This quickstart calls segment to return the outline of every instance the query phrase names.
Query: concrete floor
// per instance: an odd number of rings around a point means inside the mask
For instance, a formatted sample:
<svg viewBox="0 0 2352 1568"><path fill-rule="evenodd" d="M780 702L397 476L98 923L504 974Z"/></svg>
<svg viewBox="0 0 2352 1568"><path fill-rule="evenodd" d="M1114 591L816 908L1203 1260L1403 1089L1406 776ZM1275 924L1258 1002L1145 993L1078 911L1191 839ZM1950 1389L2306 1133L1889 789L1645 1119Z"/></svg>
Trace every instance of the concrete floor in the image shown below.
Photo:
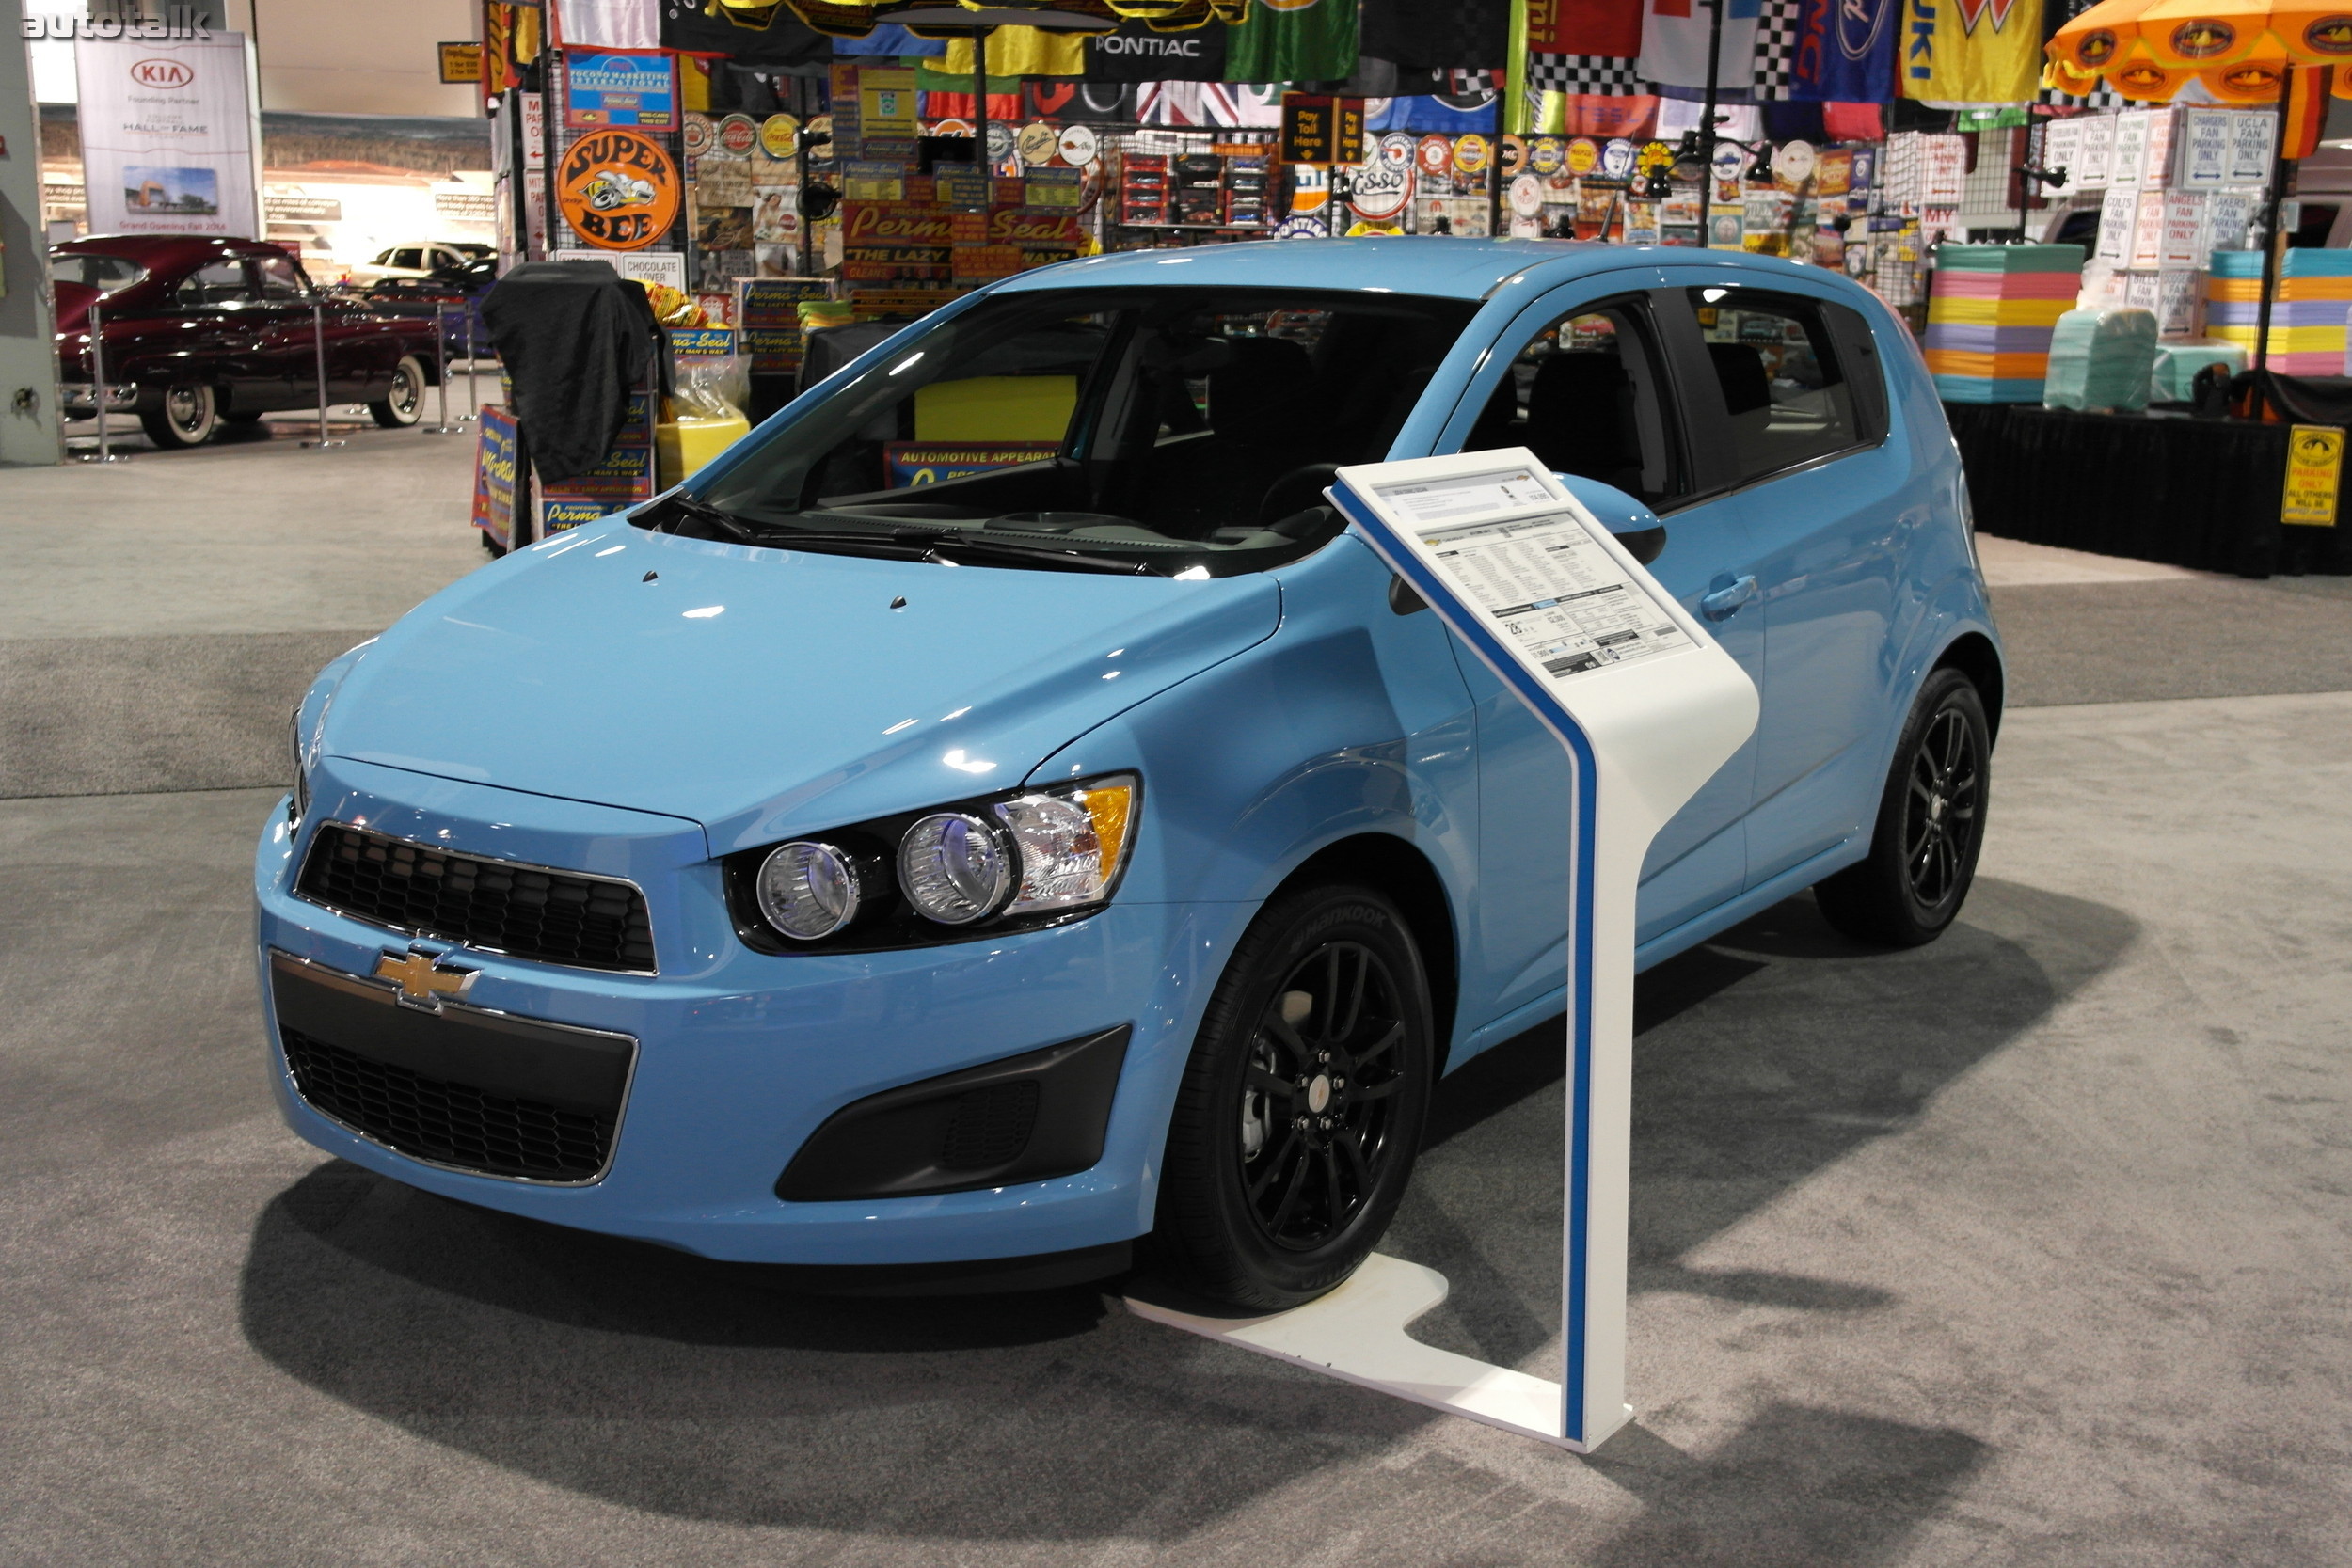
<svg viewBox="0 0 2352 1568"><path fill-rule="evenodd" d="M1588 1463L1148 1325L1092 1290L947 1302L845 1303L782 1295L751 1271L462 1209L325 1159L283 1132L266 1102L246 932L248 844L278 789L284 712L312 667L482 559L465 531L466 441L366 431L334 455L271 441L61 472L0 471L0 1563L540 1563L1684 1565L2344 1563L2352 1491L2347 917L2352 879L2352 595L2342 581L2248 583L1986 543L2015 679L1981 880L1962 923L1932 947L1895 956L1851 949L1798 898L1644 978L1638 1059L1631 1376L1638 1423ZM1455 1281L1426 1338L1536 1370L1556 1364L1558 1043L1539 1031L1447 1081L1436 1143L1389 1244Z"/></svg>

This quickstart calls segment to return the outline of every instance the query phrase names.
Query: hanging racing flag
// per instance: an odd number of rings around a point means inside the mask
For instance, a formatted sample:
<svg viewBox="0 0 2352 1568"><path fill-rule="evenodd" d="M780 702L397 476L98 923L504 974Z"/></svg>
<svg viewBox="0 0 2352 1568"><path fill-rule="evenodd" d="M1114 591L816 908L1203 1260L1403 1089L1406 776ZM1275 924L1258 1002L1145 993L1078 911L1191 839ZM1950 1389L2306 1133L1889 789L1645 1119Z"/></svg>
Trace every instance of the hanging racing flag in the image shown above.
<svg viewBox="0 0 2352 1568"><path fill-rule="evenodd" d="M1893 97L1896 40L1903 26L1903 0L1802 0L1798 37L1790 68L1789 99L1804 102L1879 103Z"/></svg>
<svg viewBox="0 0 2352 1568"><path fill-rule="evenodd" d="M1707 85L1711 12L1708 0L1648 0L1637 72L1645 82L1701 89ZM1723 101L1745 103L1754 76L1759 0L1722 0L1723 16L1717 72ZM1938 7L1947 8L1952 0L1937 0Z"/></svg>
<svg viewBox="0 0 2352 1568"><path fill-rule="evenodd" d="M1899 78L1903 97L1943 103L2015 103L2031 100L2037 91L2042 61L2042 0L1913 0L1905 10Z"/></svg>
<svg viewBox="0 0 2352 1568"><path fill-rule="evenodd" d="M1355 74L1359 52L1358 9L1355 0L1253 0L1246 21L1229 29L1225 80L1244 83L1343 80Z"/></svg>
<svg viewBox="0 0 2352 1568"><path fill-rule="evenodd" d="M1623 58L1639 55L1643 47L1644 0L1527 0L1527 47L1533 52Z"/></svg>

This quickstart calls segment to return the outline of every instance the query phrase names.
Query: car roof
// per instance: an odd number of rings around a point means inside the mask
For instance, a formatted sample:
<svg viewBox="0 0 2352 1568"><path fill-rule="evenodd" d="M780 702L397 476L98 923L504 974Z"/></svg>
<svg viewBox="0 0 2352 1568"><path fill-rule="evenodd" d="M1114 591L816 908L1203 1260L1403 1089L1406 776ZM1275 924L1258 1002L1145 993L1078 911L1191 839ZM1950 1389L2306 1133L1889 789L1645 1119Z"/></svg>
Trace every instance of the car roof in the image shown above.
<svg viewBox="0 0 2352 1568"><path fill-rule="evenodd" d="M1385 236L1346 239L1278 241L1112 253L1026 272L998 286L999 291L1110 286L1236 286L1382 290L1398 293L1475 300L1486 298L1508 280L1524 273L1544 287L1633 265L1704 264L1762 275L1756 281L1786 281L1797 276L1857 288L1837 273L1786 259L1750 253L1567 241L1504 240L1447 236Z"/></svg>
<svg viewBox="0 0 2352 1568"><path fill-rule="evenodd" d="M59 243L50 247L53 253L121 256L152 269L205 261L227 254L275 256L288 255L282 247L246 239L195 235L131 234L123 235L93 235Z"/></svg>

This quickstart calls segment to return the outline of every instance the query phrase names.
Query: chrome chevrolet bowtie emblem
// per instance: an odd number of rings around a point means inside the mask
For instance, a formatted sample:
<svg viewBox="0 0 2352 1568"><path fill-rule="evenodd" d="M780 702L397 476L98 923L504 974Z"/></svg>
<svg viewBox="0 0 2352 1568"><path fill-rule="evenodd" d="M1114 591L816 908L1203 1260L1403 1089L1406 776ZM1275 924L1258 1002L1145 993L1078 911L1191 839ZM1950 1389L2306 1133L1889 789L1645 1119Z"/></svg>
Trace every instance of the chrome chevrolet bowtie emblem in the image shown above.
<svg viewBox="0 0 2352 1568"><path fill-rule="evenodd" d="M374 977L394 982L399 989L401 1003L437 1012L443 998L464 998L480 973L448 964L439 955L419 948L405 953L387 952L380 956L373 969Z"/></svg>

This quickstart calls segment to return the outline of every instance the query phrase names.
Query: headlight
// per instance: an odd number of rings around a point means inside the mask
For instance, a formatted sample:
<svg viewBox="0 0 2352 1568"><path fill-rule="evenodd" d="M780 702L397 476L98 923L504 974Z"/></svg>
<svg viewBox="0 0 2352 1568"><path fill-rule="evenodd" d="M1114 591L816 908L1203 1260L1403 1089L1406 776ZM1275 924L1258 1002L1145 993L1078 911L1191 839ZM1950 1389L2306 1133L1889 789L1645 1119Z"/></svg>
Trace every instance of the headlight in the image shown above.
<svg viewBox="0 0 2352 1568"><path fill-rule="evenodd" d="M310 804L310 795L301 725L301 710L298 705L291 717L291 820L298 825L307 816Z"/></svg>
<svg viewBox="0 0 2352 1568"><path fill-rule="evenodd" d="M946 925L964 926L994 912L1011 882L1010 857L1004 840L992 825L970 814L954 812L930 815L912 825L900 844L898 859L901 890L924 917Z"/></svg>
<svg viewBox="0 0 2352 1568"><path fill-rule="evenodd" d="M784 844L729 855L725 886L739 931L748 943L765 952L890 950L1034 928L1081 917L1115 893L1132 841L1140 784L1134 774L1121 774L989 797L875 819Z"/></svg>
<svg viewBox="0 0 2352 1568"><path fill-rule="evenodd" d="M1022 796L996 805L995 814L1010 832L1020 849L1021 885L1007 912L1013 914L1087 905L1106 897L1121 863L1134 789L1134 778L1123 776L1073 788Z"/></svg>
<svg viewBox="0 0 2352 1568"><path fill-rule="evenodd" d="M796 841L781 846L766 857L757 874L755 891L761 912L780 933L799 941L816 941L840 929L855 918L866 892L856 858L834 846L811 841Z"/></svg>

